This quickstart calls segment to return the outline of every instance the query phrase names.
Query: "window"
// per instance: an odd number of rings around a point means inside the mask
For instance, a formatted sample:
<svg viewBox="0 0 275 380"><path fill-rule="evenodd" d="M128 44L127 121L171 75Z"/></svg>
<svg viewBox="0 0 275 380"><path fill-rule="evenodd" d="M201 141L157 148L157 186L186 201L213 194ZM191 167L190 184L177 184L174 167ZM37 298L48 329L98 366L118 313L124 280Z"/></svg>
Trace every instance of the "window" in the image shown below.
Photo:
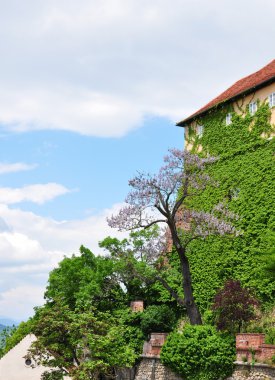
<svg viewBox="0 0 275 380"><path fill-rule="evenodd" d="M226 125L230 125L232 121L232 114L230 113L229 112L226 116Z"/></svg>
<svg viewBox="0 0 275 380"><path fill-rule="evenodd" d="M257 102L253 102L249 103L249 111L251 115L254 115L256 113L257 109Z"/></svg>
<svg viewBox="0 0 275 380"><path fill-rule="evenodd" d="M275 92L273 92L273 93L269 95L269 106L270 108L275 106Z"/></svg>
<svg viewBox="0 0 275 380"><path fill-rule="evenodd" d="M197 133L199 138L201 138L203 134L204 126L200 125L198 125L197 128Z"/></svg>
<svg viewBox="0 0 275 380"><path fill-rule="evenodd" d="M32 362L30 358L26 358L25 363L26 366L31 366Z"/></svg>

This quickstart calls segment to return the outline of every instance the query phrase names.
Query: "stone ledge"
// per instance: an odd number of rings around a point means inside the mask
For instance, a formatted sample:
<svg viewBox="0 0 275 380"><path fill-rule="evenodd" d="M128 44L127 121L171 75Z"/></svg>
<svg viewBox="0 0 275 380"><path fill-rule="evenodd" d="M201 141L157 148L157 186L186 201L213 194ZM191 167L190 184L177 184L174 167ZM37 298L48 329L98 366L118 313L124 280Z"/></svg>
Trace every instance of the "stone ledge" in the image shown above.
<svg viewBox="0 0 275 380"><path fill-rule="evenodd" d="M256 363L252 365L251 363L242 362L238 361L235 361L234 364L240 366L252 367L253 369L253 367L260 368L264 368L273 369L275 372L275 366L272 366L268 364L262 363L257 363L256 361Z"/></svg>
<svg viewBox="0 0 275 380"><path fill-rule="evenodd" d="M151 355L153 356L149 355L144 354L140 355L141 358L150 359L160 359L160 356L158 355Z"/></svg>

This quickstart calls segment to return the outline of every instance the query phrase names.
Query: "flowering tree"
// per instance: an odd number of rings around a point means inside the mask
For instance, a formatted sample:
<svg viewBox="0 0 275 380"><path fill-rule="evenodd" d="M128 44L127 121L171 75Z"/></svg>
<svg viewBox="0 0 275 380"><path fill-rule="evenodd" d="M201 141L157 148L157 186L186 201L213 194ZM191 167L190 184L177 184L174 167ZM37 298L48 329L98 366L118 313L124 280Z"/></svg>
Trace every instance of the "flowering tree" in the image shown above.
<svg viewBox="0 0 275 380"><path fill-rule="evenodd" d="M193 296L191 273L187 253L190 244L194 239L205 238L211 234L231 234L237 232L230 222L234 215L227 210L222 204L217 205L212 213L190 210L183 206L189 197L197 196L204 190L206 186L214 182L205 171L206 166L216 161L214 157L202 158L189 152L171 149L168 155L164 157L164 165L156 175L141 173L128 182L132 189L126 199L126 204L117 215L108 219L109 225L120 230L133 230L143 228L148 228L153 225L164 223L168 228L171 238L179 257L182 277L184 300L160 277L156 277L180 304L185 305L191 324L202 324L201 316ZM167 235L165 229L160 236L157 249L159 255L167 249ZM155 247L151 247L153 253L156 253ZM178 228L184 224L186 228Z"/></svg>

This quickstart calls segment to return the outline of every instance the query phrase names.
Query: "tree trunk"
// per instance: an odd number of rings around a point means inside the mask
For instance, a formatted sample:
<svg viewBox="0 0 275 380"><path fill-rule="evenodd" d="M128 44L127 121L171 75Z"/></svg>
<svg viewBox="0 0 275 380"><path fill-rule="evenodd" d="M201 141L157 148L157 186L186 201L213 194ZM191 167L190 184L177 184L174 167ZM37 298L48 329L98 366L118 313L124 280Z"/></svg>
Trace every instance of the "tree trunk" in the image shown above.
<svg viewBox="0 0 275 380"><path fill-rule="evenodd" d="M193 294L191 273L188 259L185 253L185 249L182 245L177 233L176 227L175 227L174 223L167 223L170 229L173 242L178 254L180 259L181 271L183 280L182 283L184 296L184 300L188 316L192 325L202 325L202 320L200 312L195 302Z"/></svg>
<svg viewBox="0 0 275 380"><path fill-rule="evenodd" d="M197 306L194 299L192 286L192 282L190 269L188 260L186 256L178 252L180 258L182 277L183 275L183 288L185 304L187 310L187 314L189 318L192 325L200 325L202 324L202 320L201 315Z"/></svg>

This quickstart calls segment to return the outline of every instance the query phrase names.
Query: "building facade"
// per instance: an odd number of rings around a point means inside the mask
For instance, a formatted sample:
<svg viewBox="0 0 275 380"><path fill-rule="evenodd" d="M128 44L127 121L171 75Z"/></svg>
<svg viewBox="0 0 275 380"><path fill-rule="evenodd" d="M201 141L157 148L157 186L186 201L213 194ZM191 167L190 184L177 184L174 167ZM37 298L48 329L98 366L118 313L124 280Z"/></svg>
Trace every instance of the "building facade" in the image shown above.
<svg viewBox="0 0 275 380"><path fill-rule="evenodd" d="M185 141L187 141L186 149L191 150L193 145L192 142L192 132L195 132L195 136L200 139L203 137L205 127L204 124L204 118L210 115L214 116L218 112L224 117L219 121L226 126L229 126L232 122L233 114L244 115L247 110L251 116L256 116L258 109L261 104L266 104L270 109L270 121L271 125L275 125L275 60L274 60L258 71L238 81L221 94L212 100L193 114L179 122L177 125L185 128ZM270 137L263 133L261 137L263 138Z"/></svg>
<svg viewBox="0 0 275 380"><path fill-rule="evenodd" d="M190 260L195 298L202 312L210 308L217 289L221 288L226 280L231 278L240 280L243 286L253 289L255 295L261 303L274 306L275 284L264 272L264 254L270 248L270 234L275 228L275 168L274 161L275 141L274 137L275 125L275 59L258 71L238 81L232 86L196 112L181 121L177 125L183 127L185 131L185 148L190 151L205 156L214 156L220 158L206 170L214 180L216 185L207 187L203 194L189 200L188 207L211 212L217 203L222 203L239 217L235 224L241 235L233 239L215 236L205 240L192 242L192 250L195 254L190 256Z"/></svg>

